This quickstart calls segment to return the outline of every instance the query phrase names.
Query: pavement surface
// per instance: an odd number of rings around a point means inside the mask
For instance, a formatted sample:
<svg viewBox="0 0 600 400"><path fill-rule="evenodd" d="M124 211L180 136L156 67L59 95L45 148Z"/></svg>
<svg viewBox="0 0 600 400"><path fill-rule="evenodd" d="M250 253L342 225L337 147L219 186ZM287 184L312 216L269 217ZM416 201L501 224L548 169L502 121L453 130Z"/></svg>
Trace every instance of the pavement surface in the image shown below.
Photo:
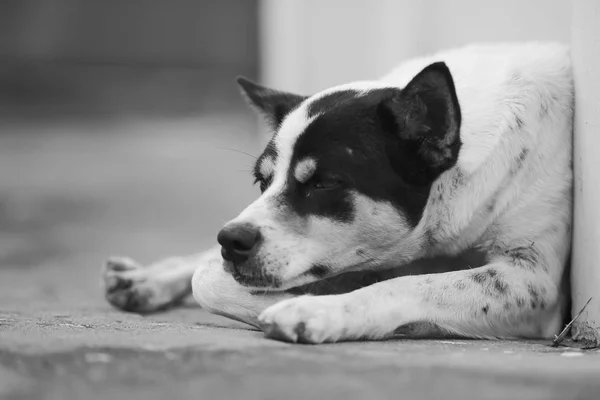
<svg viewBox="0 0 600 400"><path fill-rule="evenodd" d="M0 399L302 399L556 399L600 399L600 351L564 347L551 349L546 342L500 342L457 340L392 340L381 342L344 343L318 346L294 345L269 340L242 324L206 313L190 303L179 309L146 317L113 310L104 300L99 283L100 266L108 255L127 255L146 263L172 254L192 253L212 244L218 228L258 194L248 177L253 158L237 151L258 154L254 120L245 114L211 116L173 120L61 121L5 121L0 128Z"/></svg>

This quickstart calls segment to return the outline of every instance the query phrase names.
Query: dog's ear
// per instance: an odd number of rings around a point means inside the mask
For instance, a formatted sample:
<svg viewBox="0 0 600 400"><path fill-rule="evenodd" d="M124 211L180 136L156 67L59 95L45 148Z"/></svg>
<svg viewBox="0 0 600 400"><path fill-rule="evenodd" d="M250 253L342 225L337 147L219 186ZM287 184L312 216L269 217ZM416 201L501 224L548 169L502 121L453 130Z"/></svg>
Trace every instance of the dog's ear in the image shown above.
<svg viewBox="0 0 600 400"><path fill-rule="evenodd" d="M237 82L239 85L243 96L252 107L259 111L260 114L264 116L269 124L273 129L277 129L286 115L308 97L280 91L279 91L262 86L243 77L238 77Z"/></svg>
<svg viewBox="0 0 600 400"><path fill-rule="evenodd" d="M381 102L378 109L379 116L384 128L397 136L400 162L399 168L415 183L426 183L431 181L456 163L461 144L460 139L461 112L452 76L445 63L437 62L425 68L409 82L404 89L396 91L393 95Z"/></svg>

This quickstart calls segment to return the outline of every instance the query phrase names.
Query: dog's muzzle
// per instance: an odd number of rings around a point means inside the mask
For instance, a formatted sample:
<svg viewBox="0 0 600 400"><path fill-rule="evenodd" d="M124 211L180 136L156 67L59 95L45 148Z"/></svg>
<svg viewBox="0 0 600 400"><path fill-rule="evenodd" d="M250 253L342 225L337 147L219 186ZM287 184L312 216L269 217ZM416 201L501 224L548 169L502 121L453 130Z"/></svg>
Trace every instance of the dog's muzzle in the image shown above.
<svg viewBox="0 0 600 400"><path fill-rule="evenodd" d="M221 255L225 261L224 266L226 272L230 273L238 283L246 286L274 288L280 286L281 282L276 277L265 271L259 263L257 264L257 255L262 239L260 230L256 225L249 223L243 223L229 222L218 234L217 239L221 247Z"/></svg>

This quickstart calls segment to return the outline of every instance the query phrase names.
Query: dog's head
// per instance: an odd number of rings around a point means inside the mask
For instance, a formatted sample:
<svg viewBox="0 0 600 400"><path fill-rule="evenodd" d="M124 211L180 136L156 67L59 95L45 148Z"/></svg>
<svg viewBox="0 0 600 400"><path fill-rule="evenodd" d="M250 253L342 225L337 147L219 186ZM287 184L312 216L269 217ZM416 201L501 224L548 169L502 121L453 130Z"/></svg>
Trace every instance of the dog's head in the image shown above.
<svg viewBox="0 0 600 400"><path fill-rule="evenodd" d="M307 97L271 90L242 78L237 79L250 104L264 115L274 130L274 135L256 162L254 174L263 194L222 229L218 236L226 266L240 283L256 288L286 289L347 271L400 266L421 254L426 241L422 229L417 229L427 203L431 186L438 176L456 163L460 146L460 110L451 74L444 63L435 63L424 69L403 89L383 86L375 82L345 85Z"/></svg>

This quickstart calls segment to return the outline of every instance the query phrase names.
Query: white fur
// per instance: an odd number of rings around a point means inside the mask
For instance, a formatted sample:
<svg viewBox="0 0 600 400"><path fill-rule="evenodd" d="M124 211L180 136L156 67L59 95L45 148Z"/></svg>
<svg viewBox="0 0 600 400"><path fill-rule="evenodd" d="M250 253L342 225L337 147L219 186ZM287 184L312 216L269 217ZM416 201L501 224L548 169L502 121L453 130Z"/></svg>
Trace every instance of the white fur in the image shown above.
<svg viewBox="0 0 600 400"><path fill-rule="evenodd" d="M294 176L297 181L301 183L304 183L310 179L313 175L317 168L316 161L312 158L307 158L299 161L296 165L294 171Z"/></svg>
<svg viewBox="0 0 600 400"><path fill-rule="evenodd" d="M259 171L263 177L270 177L274 172L275 168L275 164L272 158L270 157L265 157L261 162L259 166Z"/></svg>

